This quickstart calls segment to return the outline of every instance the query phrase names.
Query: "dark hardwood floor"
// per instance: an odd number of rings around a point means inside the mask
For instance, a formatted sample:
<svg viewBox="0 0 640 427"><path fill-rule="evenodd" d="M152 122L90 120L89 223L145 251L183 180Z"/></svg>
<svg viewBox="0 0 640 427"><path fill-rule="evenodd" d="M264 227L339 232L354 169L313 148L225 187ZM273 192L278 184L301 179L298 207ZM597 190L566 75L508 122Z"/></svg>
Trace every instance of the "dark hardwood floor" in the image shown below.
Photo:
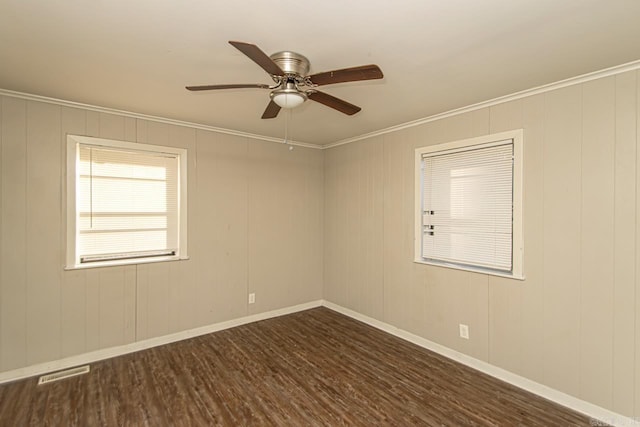
<svg viewBox="0 0 640 427"><path fill-rule="evenodd" d="M589 418L483 374L325 308L317 308L99 362L93 363L89 374L39 386L33 378L0 386L0 426L136 426L281 425L300 426L373 425L478 426L539 426L590 425Z"/></svg>

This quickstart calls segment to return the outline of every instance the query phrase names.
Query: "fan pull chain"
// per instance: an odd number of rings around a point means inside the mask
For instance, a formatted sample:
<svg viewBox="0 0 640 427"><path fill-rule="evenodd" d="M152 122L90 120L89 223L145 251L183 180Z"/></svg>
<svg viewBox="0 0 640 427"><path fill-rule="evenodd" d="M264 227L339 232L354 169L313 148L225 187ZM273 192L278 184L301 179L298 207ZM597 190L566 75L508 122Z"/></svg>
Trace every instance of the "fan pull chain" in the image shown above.
<svg viewBox="0 0 640 427"><path fill-rule="evenodd" d="M289 136L289 131L290 117L292 113L292 109L286 109L285 116L285 127L284 140L284 144L286 144L290 146L289 147L289 151L292 151L294 147L292 145L289 145Z"/></svg>

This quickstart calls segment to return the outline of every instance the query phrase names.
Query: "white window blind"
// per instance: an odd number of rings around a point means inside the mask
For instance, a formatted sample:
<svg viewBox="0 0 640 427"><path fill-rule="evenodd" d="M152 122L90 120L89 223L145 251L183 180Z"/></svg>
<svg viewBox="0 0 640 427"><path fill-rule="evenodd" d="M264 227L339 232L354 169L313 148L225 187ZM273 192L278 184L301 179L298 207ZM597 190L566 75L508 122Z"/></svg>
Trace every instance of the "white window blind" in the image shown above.
<svg viewBox="0 0 640 427"><path fill-rule="evenodd" d="M513 140L506 140L484 146L422 154L422 259L464 265L502 271L512 271L513 250L512 246L513 220Z"/></svg>
<svg viewBox="0 0 640 427"><path fill-rule="evenodd" d="M78 144L76 202L76 262L80 264L110 260L133 259L176 255L179 247L179 190L180 160L177 154L161 153Z"/></svg>

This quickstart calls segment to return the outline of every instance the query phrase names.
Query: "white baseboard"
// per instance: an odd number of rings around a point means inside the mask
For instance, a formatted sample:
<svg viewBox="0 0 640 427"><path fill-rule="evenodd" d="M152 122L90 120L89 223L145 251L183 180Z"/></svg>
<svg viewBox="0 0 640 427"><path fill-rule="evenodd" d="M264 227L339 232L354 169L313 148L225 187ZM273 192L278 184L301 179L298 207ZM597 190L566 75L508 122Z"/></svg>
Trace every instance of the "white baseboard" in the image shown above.
<svg viewBox="0 0 640 427"><path fill-rule="evenodd" d="M266 319L273 318L321 306L323 301L319 300L262 313L246 316L240 318L157 337L119 346L94 351L53 361L42 363L0 373L0 384L35 376L90 363L126 354L207 334Z"/></svg>
<svg viewBox="0 0 640 427"><path fill-rule="evenodd" d="M597 420L616 426L640 426L640 420L629 418L572 396L451 349L383 322L327 301L318 300L306 303L218 323L123 345L95 351L0 373L0 384L57 371L106 359L223 330L258 321L281 316L323 306L446 357L511 384L586 415L594 419L594 425L600 425Z"/></svg>
<svg viewBox="0 0 640 427"><path fill-rule="evenodd" d="M325 300L321 303L325 307L335 311L429 350L520 388L593 418L593 425L608 425L629 427L634 426L640 426L640 420L627 417L590 403L508 371L436 343L383 322Z"/></svg>

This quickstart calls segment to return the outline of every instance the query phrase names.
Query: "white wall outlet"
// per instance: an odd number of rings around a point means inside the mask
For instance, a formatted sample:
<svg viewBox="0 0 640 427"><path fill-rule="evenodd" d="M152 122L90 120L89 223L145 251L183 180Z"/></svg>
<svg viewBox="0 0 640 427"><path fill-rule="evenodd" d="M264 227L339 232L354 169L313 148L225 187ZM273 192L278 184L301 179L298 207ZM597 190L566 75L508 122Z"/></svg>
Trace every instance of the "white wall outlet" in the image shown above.
<svg viewBox="0 0 640 427"><path fill-rule="evenodd" d="M468 325L464 324L459 324L459 334L461 338L465 339L469 339L469 329Z"/></svg>
<svg viewBox="0 0 640 427"><path fill-rule="evenodd" d="M255 302L255 293L250 293L248 296L248 303L250 304L254 304Z"/></svg>

